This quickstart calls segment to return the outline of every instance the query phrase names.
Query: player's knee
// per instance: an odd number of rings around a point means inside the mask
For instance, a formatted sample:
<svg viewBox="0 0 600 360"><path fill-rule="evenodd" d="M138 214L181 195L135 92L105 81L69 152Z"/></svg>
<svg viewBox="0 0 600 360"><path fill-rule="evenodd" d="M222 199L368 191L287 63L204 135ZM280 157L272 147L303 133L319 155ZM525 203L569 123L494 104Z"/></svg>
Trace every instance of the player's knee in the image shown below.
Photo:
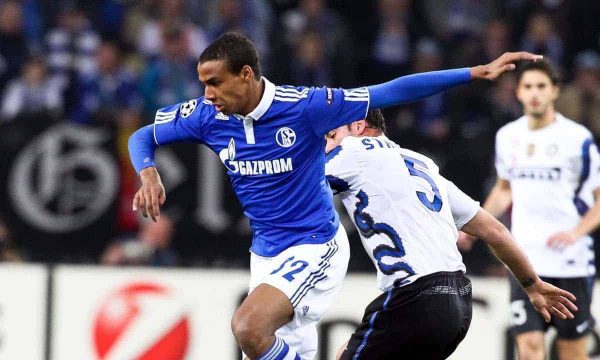
<svg viewBox="0 0 600 360"><path fill-rule="evenodd" d="M253 314L245 313L241 311L237 311L232 318L231 325L232 331L238 344L242 349L253 348L263 340L266 336L265 332L258 319L253 319Z"/></svg>
<svg viewBox="0 0 600 360"><path fill-rule="evenodd" d="M582 338L577 340L560 340L557 342L557 346L560 360L586 360L589 358L587 354L587 338Z"/></svg>
<svg viewBox="0 0 600 360"><path fill-rule="evenodd" d="M518 345L519 359L526 360L544 360L544 354L543 339L542 341L537 337L529 337L527 336L520 339L519 338Z"/></svg>

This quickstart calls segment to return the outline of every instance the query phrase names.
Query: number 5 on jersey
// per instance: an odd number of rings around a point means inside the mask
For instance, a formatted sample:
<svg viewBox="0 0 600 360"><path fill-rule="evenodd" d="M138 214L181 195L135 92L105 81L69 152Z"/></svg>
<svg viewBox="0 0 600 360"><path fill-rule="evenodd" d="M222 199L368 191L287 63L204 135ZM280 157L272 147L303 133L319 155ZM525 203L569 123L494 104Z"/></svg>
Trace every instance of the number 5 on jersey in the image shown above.
<svg viewBox="0 0 600 360"><path fill-rule="evenodd" d="M411 176L415 176L423 179L427 181L431 187L434 195L433 200L434 201L430 201L425 193L421 191L416 192L418 198L422 204L430 210L435 212L439 212L442 207L442 202L441 195L437 186L431 177L425 172L417 169L415 166L416 165L427 170L428 168L425 163L417 159L404 155L402 155L404 159L405 164L407 167Z"/></svg>

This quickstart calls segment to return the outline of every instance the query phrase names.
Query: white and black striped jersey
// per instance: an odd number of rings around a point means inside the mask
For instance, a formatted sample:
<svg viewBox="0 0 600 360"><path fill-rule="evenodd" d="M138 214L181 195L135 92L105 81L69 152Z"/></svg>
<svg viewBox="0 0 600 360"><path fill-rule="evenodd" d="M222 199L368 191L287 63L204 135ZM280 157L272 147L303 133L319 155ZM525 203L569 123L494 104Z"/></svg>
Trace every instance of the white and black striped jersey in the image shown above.
<svg viewBox="0 0 600 360"><path fill-rule="evenodd" d="M413 282L420 277L436 272L466 270L456 244L458 231L463 225L473 218L479 209L479 204L461 191L452 183L439 174L439 169L432 160L421 154L402 148L383 135L376 137L347 137L328 154L326 164L327 177L334 192L339 193L348 212L359 231L363 245L378 271L378 287L384 291L393 286L402 286Z"/></svg>
<svg viewBox="0 0 600 360"><path fill-rule="evenodd" d="M538 274L547 277L586 277L595 274L593 244L593 239L588 236L578 239L575 243L560 250L547 247L547 241L550 236L558 232L572 230L579 222L582 216L593 203L592 191L600 187L599 169L600 165L598 152L591 133L585 127L572 121L557 113L555 122L543 128L534 130L529 129L527 117L524 116L502 127L496 135L496 169L499 178L509 181L512 192L512 233L518 243L522 246Z"/></svg>

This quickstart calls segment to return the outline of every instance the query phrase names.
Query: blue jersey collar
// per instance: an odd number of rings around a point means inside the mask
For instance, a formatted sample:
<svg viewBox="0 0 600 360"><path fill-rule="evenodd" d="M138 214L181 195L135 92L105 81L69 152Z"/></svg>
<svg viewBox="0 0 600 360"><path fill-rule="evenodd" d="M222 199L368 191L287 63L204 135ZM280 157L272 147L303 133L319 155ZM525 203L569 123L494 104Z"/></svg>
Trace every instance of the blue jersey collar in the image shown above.
<svg viewBox="0 0 600 360"><path fill-rule="evenodd" d="M250 117L256 121L260 119L267 111L272 103L274 99L275 93L275 85L268 80L264 77L260 78L263 80L265 86L263 95L257 107L251 112L246 117Z"/></svg>

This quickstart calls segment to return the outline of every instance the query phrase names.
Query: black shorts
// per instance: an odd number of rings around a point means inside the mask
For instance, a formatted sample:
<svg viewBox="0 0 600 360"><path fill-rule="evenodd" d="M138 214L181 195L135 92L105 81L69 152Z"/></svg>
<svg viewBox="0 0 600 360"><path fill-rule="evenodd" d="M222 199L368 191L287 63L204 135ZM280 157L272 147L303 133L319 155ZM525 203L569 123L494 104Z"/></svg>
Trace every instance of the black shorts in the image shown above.
<svg viewBox="0 0 600 360"><path fill-rule="evenodd" d="M471 282L461 271L456 272L439 272L422 277L410 285L392 288L369 304L366 310L361 323L352 336L341 358L342 360L361 359L369 360L402 359L446 359L464 338L470 325L472 314L472 300Z"/></svg>
<svg viewBox="0 0 600 360"><path fill-rule="evenodd" d="M555 326L559 338L564 339L576 339L587 335L594 327L595 321L590 311L593 278L553 278L541 277L542 280L570 292L576 296L575 304L578 308L578 311L574 313L575 318L571 320L564 320L552 318L551 323L546 323L540 314L534 309L525 292L514 277L510 276L510 317L511 329L513 336L532 331L540 331L544 332L551 326Z"/></svg>

